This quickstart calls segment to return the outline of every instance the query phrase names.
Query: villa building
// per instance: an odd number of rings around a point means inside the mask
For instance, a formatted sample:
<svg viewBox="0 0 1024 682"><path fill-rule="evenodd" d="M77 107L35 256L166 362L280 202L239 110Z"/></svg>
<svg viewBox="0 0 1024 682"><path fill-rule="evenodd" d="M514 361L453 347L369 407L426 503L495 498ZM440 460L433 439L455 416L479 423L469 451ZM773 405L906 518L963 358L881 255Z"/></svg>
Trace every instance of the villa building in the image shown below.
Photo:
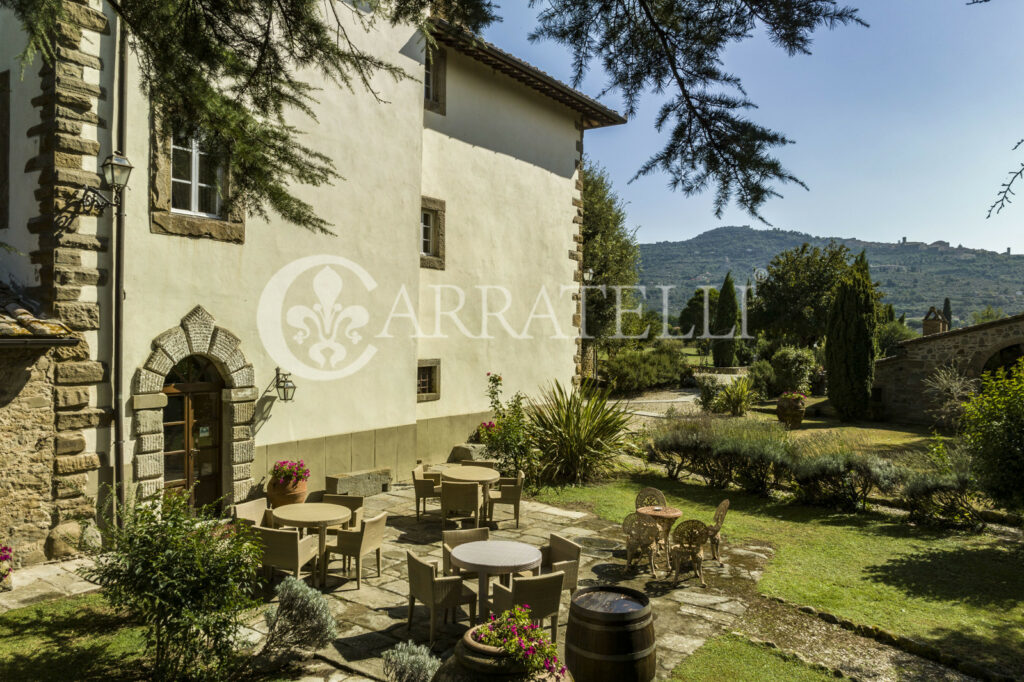
<svg viewBox="0 0 1024 682"><path fill-rule="evenodd" d="M291 122L305 132L305 143L330 156L343 178L330 186L295 188L330 224L333 235L317 234L283 222L222 211L222 192L231 192L223 167L196 139L158 138L147 99L140 91L136 59L123 48L116 14L105 1L67 2L66 22L58 28L56 64L18 64L26 38L8 9L0 12L0 240L16 250L0 254L0 544L14 545L16 565L69 554L82 521L97 517L106 485L148 496L167 488L193 486L196 503L241 500L259 492L274 461L303 459L312 471L311 490L335 473L387 467L402 481L419 460L437 463L487 415L486 372L501 372L507 392L535 393L552 379L570 383L579 371L581 166L584 130L625 123L620 115L489 44L442 24L436 30L437 49L428 50L413 27L383 25L361 36L367 50L415 76L401 81L379 80L382 103L363 92L328 88L319 92L318 124L297 113ZM120 209L96 207L85 188L104 190L100 165L117 148L134 166Z"/></svg>

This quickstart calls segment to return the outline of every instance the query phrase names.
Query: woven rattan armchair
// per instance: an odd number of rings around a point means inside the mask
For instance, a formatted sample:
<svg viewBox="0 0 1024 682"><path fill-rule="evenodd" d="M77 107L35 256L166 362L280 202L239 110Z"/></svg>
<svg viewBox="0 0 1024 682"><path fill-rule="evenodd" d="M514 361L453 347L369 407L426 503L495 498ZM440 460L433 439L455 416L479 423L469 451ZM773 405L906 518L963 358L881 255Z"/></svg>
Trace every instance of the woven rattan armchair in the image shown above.
<svg viewBox="0 0 1024 682"><path fill-rule="evenodd" d="M690 520L679 523L672 532L673 546L671 552L671 556L674 568L674 583L678 584L681 565L684 559L688 558L698 579L699 579L703 588L707 586L704 580L702 568L704 544L708 542L712 530L699 520Z"/></svg>
<svg viewBox="0 0 1024 682"><path fill-rule="evenodd" d="M654 506L667 507L667 501L664 493L656 488L649 487L641 490L637 495L635 499L635 509L640 509L641 507Z"/></svg>
<svg viewBox="0 0 1024 682"><path fill-rule="evenodd" d="M654 565L654 555L661 532L657 524L651 518L635 513L627 514L622 525L622 530L626 537L627 553L626 569L631 569L634 558L642 555L647 555L651 574L657 577Z"/></svg>
<svg viewBox="0 0 1024 682"><path fill-rule="evenodd" d="M311 561L314 563L311 572L313 586L317 587L317 577L316 562L319 551L319 540L317 536L311 535L302 538L296 529L276 529L265 527L256 527L262 550L262 563L265 577L269 579L271 571L274 567L293 573L296 578L300 578L302 567Z"/></svg>
<svg viewBox="0 0 1024 682"><path fill-rule="evenodd" d="M541 569L541 574L552 573L560 571L564 573L563 590L568 590L571 596L576 591L578 584L579 565L582 553L582 546L556 534L551 534L547 545L541 547L542 558ZM517 576L526 577L531 576L533 572L519 572Z"/></svg>
<svg viewBox="0 0 1024 682"><path fill-rule="evenodd" d="M359 528L363 517L364 509L364 497L353 495L324 494L322 500L324 503L333 504L346 507L351 510L352 515L344 528L351 529ZM327 532L337 532L338 527L329 527Z"/></svg>
<svg viewBox="0 0 1024 682"><path fill-rule="evenodd" d="M443 481L441 485L441 509L443 522L447 520L450 512L455 511L471 511L474 522L474 527L479 528L481 509L483 502L480 485L474 482L455 482Z"/></svg>
<svg viewBox="0 0 1024 682"><path fill-rule="evenodd" d="M425 473L423 465L418 465L412 472L414 489L417 521L420 519L421 509L425 514L426 508L427 500L432 499L439 499L441 496L441 476L440 472Z"/></svg>
<svg viewBox="0 0 1024 682"><path fill-rule="evenodd" d="M515 478L500 478L498 482L498 489L489 491L487 503L488 507L488 518L493 520L493 509L496 504L512 505L516 527L519 528L520 506L525 476L524 472L520 470Z"/></svg>
<svg viewBox="0 0 1024 682"><path fill-rule="evenodd" d="M712 553L712 558L718 561L720 565L724 565L721 559L720 550L721 538L721 529L724 523L730 504L729 500L726 499L720 503L715 512L713 522L710 528L710 542Z"/></svg>
<svg viewBox="0 0 1024 682"><path fill-rule="evenodd" d="M445 576L456 575L463 579L476 579L476 573L466 573L451 564L451 552L455 547L469 542L489 540L489 531L487 527L473 529L442 531L442 560L443 572Z"/></svg>
<svg viewBox="0 0 1024 682"><path fill-rule="evenodd" d="M232 515L233 519L247 524L254 528L262 526L268 527L272 527L272 514L268 506L268 501L266 497L259 498L237 504L232 507Z"/></svg>
<svg viewBox="0 0 1024 682"><path fill-rule="evenodd" d="M560 603L564 574L559 571L535 577L517 577L512 580L511 587L495 584L492 591L492 602L495 612L500 613L517 605L528 605L532 621L541 624L544 619L550 617L551 641L557 643L557 630L561 603Z"/></svg>
<svg viewBox="0 0 1024 682"><path fill-rule="evenodd" d="M336 544L326 546L328 558L333 554L339 554L343 556L345 570L350 566L350 559L355 558L357 589L361 588L361 558L371 552L376 552L377 568L377 576L381 576L381 550L386 526L387 512L383 512L370 519L362 521L359 530L338 530Z"/></svg>
<svg viewBox="0 0 1024 682"><path fill-rule="evenodd" d="M445 623L449 609L453 609L453 622L457 620L459 606L468 605L470 624L475 623L477 596L473 591L463 584L459 576L438 577L436 562L426 562L407 551L409 591L408 627L411 631L415 601L420 600L430 611L430 644L434 644L435 636L437 608L443 609Z"/></svg>

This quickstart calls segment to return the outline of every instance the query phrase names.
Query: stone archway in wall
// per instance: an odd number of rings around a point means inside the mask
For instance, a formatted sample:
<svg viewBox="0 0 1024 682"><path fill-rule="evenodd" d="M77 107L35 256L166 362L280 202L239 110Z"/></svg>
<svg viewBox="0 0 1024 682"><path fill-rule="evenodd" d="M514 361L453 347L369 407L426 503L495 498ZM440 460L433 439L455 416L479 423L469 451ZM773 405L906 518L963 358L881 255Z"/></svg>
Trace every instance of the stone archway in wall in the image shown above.
<svg viewBox="0 0 1024 682"><path fill-rule="evenodd" d="M223 390L222 449L224 479L222 487L226 505L247 499L253 492L252 464L255 454L253 420L259 392L254 383L254 370L240 349L240 338L216 324L214 318L201 306L197 306L183 317L180 324L165 331L154 339L151 353L142 367L136 370L132 384L132 432L135 442L133 462L135 479L140 497L149 497L164 490L163 408L168 401L163 391L166 376L179 361L191 355L199 355L210 359L221 373L226 386Z"/></svg>
<svg viewBox="0 0 1024 682"><path fill-rule="evenodd" d="M1002 354L1012 356L1012 349L1018 348L1024 346L1024 335L1018 336L1007 336L977 352L973 356L969 368L971 376L976 377L980 377L986 370L986 366L992 361ZM1009 351L1009 353L1003 353Z"/></svg>

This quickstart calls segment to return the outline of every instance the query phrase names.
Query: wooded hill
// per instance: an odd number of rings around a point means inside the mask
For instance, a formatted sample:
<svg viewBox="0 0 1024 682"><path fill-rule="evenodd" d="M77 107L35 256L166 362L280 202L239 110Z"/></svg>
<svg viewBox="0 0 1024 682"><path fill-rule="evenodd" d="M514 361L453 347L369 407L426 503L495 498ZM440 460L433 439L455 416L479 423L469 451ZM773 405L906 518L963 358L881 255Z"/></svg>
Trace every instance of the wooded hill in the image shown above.
<svg viewBox="0 0 1024 682"><path fill-rule="evenodd" d="M661 311L661 294L656 285L675 285L669 297L672 313L676 315L697 286L720 286L727 272L731 271L738 286L753 279L756 269L765 267L777 253L808 243L814 246L825 246L832 239L847 246L855 255L865 249L873 277L886 295L885 302L894 304L897 316L905 312L909 320L921 318L933 304L940 310L945 296L951 299L955 327L967 323L971 311L980 311L990 304L1010 315L1024 311L1024 255L1011 255L936 241L930 244L919 242L873 242L856 239L817 237L808 234L777 229L754 229L748 226L732 226L712 229L686 241L640 244L641 260L640 284L648 287L648 305L656 310Z"/></svg>

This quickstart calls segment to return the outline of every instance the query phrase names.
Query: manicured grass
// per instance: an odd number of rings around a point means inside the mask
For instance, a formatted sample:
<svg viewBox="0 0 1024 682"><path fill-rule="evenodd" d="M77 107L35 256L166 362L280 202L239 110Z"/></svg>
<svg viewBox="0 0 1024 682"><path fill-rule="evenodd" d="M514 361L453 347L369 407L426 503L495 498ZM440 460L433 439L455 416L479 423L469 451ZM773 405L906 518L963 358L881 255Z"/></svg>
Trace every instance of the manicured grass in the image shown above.
<svg viewBox="0 0 1024 682"><path fill-rule="evenodd" d="M725 541L760 542L775 546L775 557L768 565L758 588L764 593L822 609L856 622L882 627L895 633L925 640L963 657L1005 667L1024 677L1024 550L1020 543L987 535L966 535L930 532L880 514L841 514L818 508L769 500L734 490L724 492L693 483L676 483L659 476L637 474L598 486L542 491L538 498L553 505L585 505L604 518L618 522L633 509L637 490L648 485L663 489L671 504L683 510L683 519L698 518L710 523L715 506L726 496L732 501L724 529Z"/></svg>
<svg viewBox="0 0 1024 682"><path fill-rule="evenodd" d="M734 635L725 635L708 641L679 665L673 672L673 680L692 682L720 682L728 680L734 682L820 682L836 679L826 671L813 668L797 660L784 656L781 652L757 645Z"/></svg>
<svg viewBox="0 0 1024 682"><path fill-rule="evenodd" d="M142 653L145 645L141 628L133 625L123 616L110 609L98 594L93 594L44 603L0 614L0 680L51 680L63 682L82 680L127 680L146 679L147 667Z"/></svg>

